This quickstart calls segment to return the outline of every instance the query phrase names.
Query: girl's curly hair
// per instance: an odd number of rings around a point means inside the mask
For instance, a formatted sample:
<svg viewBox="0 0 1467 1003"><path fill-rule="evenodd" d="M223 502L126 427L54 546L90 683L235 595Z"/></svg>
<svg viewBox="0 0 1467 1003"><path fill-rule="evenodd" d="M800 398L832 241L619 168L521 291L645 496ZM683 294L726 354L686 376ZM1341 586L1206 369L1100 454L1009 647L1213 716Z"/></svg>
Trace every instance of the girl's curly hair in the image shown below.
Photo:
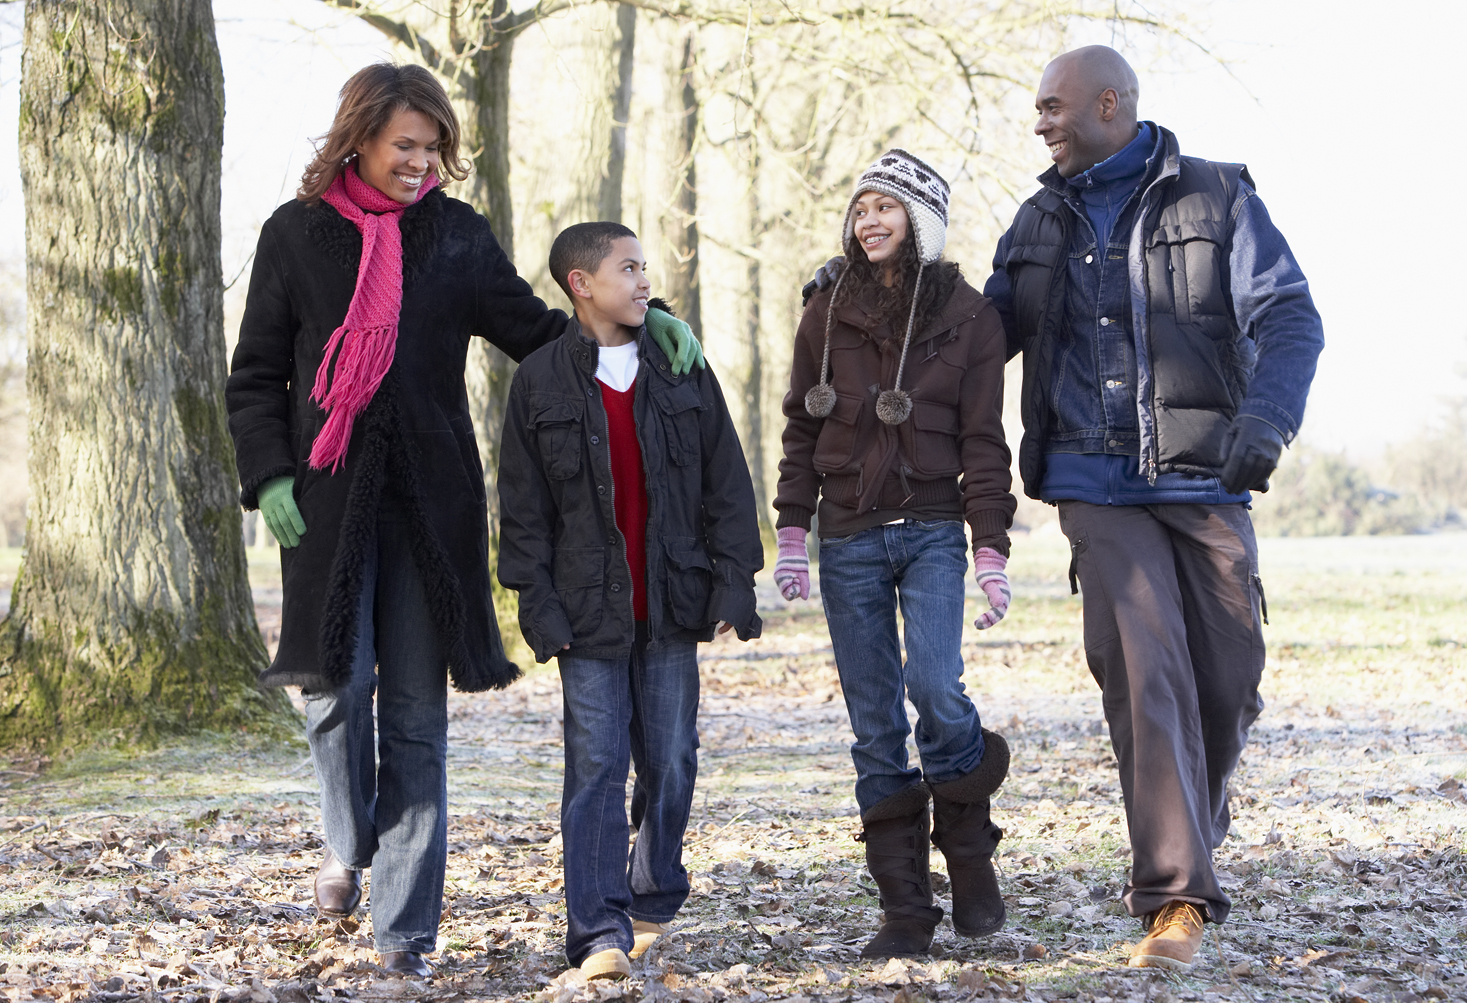
<svg viewBox="0 0 1467 1003"><path fill-rule="evenodd" d="M831 309L849 302L862 301L875 304L876 320L891 321L898 336L905 333L906 319L911 309L911 294L921 266L915 237L910 230L897 248L894 274L895 280L890 287L882 283L884 266L870 262L854 233L846 240L844 249L848 273L844 276ZM914 337L925 331L936 319L951 297L962 273L959 264L941 259L927 266L923 279L912 332Z"/></svg>

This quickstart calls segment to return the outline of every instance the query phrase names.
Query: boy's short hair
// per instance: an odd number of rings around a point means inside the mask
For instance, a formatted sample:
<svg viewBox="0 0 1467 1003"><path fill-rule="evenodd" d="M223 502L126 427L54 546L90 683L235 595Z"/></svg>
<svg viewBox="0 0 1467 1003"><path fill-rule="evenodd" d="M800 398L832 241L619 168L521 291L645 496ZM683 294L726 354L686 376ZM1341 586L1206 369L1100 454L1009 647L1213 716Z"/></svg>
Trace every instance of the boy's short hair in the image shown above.
<svg viewBox="0 0 1467 1003"><path fill-rule="evenodd" d="M637 238L635 232L620 223L605 221L594 221L575 224L561 231L552 244L549 256L549 266L552 276L573 303L574 299L568 280L569 273L575 269L593 273L611 253L614 240L627 237Z"/></svg>

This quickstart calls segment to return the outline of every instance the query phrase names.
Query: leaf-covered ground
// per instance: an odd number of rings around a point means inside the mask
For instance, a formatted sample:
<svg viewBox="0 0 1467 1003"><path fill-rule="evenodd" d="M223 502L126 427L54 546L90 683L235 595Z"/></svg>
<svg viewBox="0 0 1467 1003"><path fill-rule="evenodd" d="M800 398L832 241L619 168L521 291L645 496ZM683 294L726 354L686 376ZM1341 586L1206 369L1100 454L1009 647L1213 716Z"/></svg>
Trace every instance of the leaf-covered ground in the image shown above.
<svg viewBox="0 0 1467 1003"><path fill-rule="evenodd" d="M967 636L968 683L989 726L1007 734L1015 767L996 804L1009 923L999 935L971 942L942 926L930 961L863 964L856 955L879 919L871 882L860 865L845 715L819 605L769 603L765 637L748 645L725 640L703 647L702 772L685 856L696 890L673 928L623 983L589 987L565 968L558 826L560 696L556 673L540 670L505 693L451 698L451 856L436 978L422 983L389 976L376 967L368 917L334 926L314 919L309 884L322 852L313 777L303 744L268 748L244 735L142 753L94 752L58 765L12 762L0 776L0 991L7 1000L177 1001L432 1000L828 1000L1364 1000L1467 999L1467 537L1264 541L1263 570L1270 600L1268 704L1234 782L1235 826L1218 859L1236 908L1186 977L1123 968L1127 948L1141 933L1116 902L1129 860L1125 825L1099 700L1079 646L1081 609L1062 581L1067 552L1057 535L1015 542L1016 609L995 631ZM278 585L265 563L256 578L263 626L277 623Z"/></svg>

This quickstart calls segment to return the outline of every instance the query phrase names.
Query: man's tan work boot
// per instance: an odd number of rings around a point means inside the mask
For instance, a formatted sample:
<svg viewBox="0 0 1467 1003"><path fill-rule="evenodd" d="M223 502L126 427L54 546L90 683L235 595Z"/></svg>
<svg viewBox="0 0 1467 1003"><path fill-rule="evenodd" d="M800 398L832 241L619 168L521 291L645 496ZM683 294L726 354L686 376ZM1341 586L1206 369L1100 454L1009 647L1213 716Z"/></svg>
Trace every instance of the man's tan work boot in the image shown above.
<svg viewBox="0 0 1467 1003"><path fill-rule="evenodd" d="M634 939L634 946L627 956L631 959L637 959L644 955L656 940L667 933L667 925L639 920L633 920L632 924Z"/></svg>
<svg viewBox="0 0 1467 1003"><path fill-rule="evenodd" d="M1129 967L1156 967L1176 971L1186 971L1191 968L1193 959L1202 942L1204 921L1199 909L1191 903L1173 900L1145 918L1147 936L1133 949Z"/></svg>
<svg viewBox="0 0 1467 1003"><path fill-rule="evenodd" d="M581 963L580 970L587 980L619 980L629 975L631 970L627 955L620 950L613 948L592 954Z"/></svg>

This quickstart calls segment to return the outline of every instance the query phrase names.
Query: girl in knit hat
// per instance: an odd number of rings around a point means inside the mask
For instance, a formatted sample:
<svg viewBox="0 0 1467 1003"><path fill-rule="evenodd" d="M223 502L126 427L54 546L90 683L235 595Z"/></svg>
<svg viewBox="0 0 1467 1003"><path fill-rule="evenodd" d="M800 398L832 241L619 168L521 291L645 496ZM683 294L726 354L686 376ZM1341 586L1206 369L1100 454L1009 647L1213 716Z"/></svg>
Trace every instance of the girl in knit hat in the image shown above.
<svg viewBox="0 0 1467 1003"><path fill-rule="evenodd" d="M961 646L968 548L963 523L971 530L974 573L989 606L974 625L985 630L1001 620L1011 599L1005 572L1015 500L1010 492L1010 457L1001 422L1005 338L998 313L962 276L957 264L944 261L949 186L932 167L901 149L884 153L858 180L843 223L845 266L833 288L810 299L796 335L777 497L779 552L774 578L786 600L810 597L806 536L818 510L820 585L855 742L852 751L867 863L880 891L885 921L862 955L871 958L925 954L943 913L932 901L928 837L945 855L952 886L954 928L966 937L991 934L1006 918L991 859L1002 832L990 819L990 797L1006 776L1009 752L1002 736L984 729L963 685ZM918 710L916 737L922 767L908 763L905 698ZM904 627L905 663L895 617L899 607Z"/></svg>

